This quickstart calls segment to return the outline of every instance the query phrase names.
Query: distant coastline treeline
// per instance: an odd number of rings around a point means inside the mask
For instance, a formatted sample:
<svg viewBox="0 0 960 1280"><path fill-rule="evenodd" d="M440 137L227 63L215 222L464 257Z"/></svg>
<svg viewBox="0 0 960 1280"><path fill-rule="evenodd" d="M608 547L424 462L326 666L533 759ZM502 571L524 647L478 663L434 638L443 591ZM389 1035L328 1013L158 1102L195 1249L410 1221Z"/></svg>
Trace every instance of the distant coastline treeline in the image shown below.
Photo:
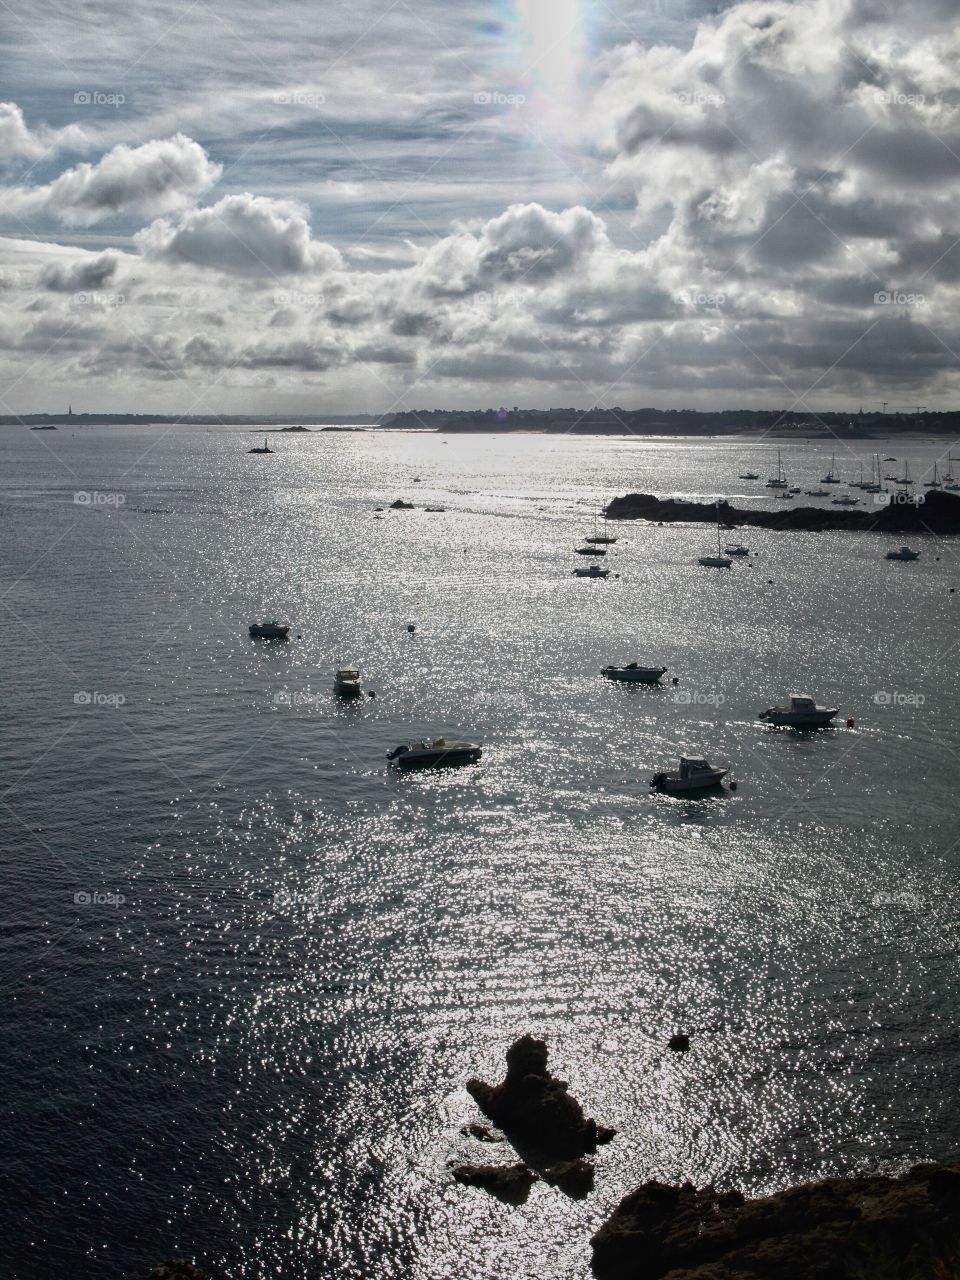
<svg viewBox="0 0 960 1280"><path fill-rule="evenodd" d="M960 410L907 412L826 411L799 415L792 409L730 409L710 411L687 409L559 408L526 410L516 407L461 410L439 409L412 410L383 415L347 414L265 416L251 415L166 415L109 413L29 414L0 416L2 426L171 425L269 427L294 421L311 426L353 425L403 430L429 430L446 433L515 431L594 435L708 435L758 432L806 437L821 435L861 437L895 434L960 434Z"/></svg>

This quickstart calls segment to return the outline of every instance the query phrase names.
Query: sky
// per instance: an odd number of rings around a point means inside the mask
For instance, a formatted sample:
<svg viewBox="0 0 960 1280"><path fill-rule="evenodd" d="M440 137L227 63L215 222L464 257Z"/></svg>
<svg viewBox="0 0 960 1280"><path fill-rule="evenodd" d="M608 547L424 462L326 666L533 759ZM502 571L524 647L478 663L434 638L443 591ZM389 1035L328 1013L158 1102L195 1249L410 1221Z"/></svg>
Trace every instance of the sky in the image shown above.
<svg viewBox="0 0 960 1280"><path fill-rule="evenodd" d="M0 414L64 410L196 414L386 413L411 408L514 406L788 407L801 417L821 409L954 408L960 385L960 34L954 0L752 0L709 4L701 0L359 0L309 4L301 0L159 0L130 7L129 0L3 0L0 22L5 57L0 102Z"/></svg>

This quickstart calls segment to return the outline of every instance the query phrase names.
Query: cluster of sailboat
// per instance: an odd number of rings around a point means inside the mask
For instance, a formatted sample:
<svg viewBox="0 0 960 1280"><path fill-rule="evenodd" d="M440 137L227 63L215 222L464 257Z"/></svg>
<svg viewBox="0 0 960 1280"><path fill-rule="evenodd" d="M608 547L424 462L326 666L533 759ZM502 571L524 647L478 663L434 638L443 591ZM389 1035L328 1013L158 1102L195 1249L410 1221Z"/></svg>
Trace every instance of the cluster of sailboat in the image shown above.
<svg viewBox="0 0 960 1280"><path fill-rule="evenodd" d="M610 569L595 563L606 556L608 548L617 543L617 537L609 534L599 532L597 523L598 517L595 512L593 533L585 538L583 544L575 549L575 554L592 559L593 563L587 566L574 567L573 576L584 578L592 578L605 579L610 576Z"/></svg>
<svg viewBox="0 0 960 1280"><path fill-rule="evenodd" d="M904 458L901 475L883 474L880 454L873 455L869 478L865 474L863 461L859 461L859 478L845 481L838 470L835 453L827 471L820 479L820 485L844 485L871 494L888 493L887 482L900 486L900 493L914 485L910 472L909 461ZM790 500L801 494L818 498L830 496L831 490L821 487L803 490L799 485L790 485L782 464L781 451L777 449L777 474L765 480L765 487L778 490L777 497L783 500ZM960 461L948 454L946 471L941 473L938 462L934 462L932 479L924 481L923 488L960 492L960 480L952 471L952 464ZM832 504L845 506L858 504L860 499L852 495L836 495ZM759 474L748 470L738 477L743 480L759 480ZM889 463L897 459L888 457L882 460Z"/></svg>

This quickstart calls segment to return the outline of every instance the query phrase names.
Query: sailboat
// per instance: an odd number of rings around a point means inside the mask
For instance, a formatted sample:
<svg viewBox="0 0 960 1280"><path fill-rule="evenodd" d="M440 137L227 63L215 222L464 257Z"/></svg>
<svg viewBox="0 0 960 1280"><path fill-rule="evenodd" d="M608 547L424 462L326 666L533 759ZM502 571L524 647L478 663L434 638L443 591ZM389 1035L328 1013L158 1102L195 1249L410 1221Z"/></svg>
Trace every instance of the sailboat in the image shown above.
<svg viewBox="0 0 960 1280"><path fill-rule="evenodd" d="M617 543L617 537L605 534L598 534L597 529L598 512L594 512L594 528L593 535L585 538L586 543L598 545L610 545Z"/></svg>
<svg viewBox="0 0 960 1280"><path fill-rule="evenodd" d="M766 482L766 487L779 488L787 488L787 480L782 467L781 458L781 452L778 447L778 458L777 479L770 478Z"/></svg>
<svg viewBox="0 0 960 1280"><path fill-rule="evenodd" d="M841 479L836 470L835 453L831 458L831 465L827 474L822 477L821 483L828 484L841 484Z"/></svg>
<svg viewBox="0 0 960 1280"><path fill-rule="evenodd" d="M247 453L254 454L270 454L274 451L268 447L266 435L264 437L263 447L255 446L249 449Z"/></svg>
<svg viewBox="0 0 960 1280"><path fill-rule="evenodd" d="M931 481L925 482L924 487L929 488L939 488L943 487L938 474L938 466L935 460L933 468L933 478Z"/></svg>
<svg viewBox="0 0 960 1280"><path fill-rule="evenodd" d="M905 458L904 463L903 475L896 478L896 483L902 486L908 486L913 484L913 481L910 476L909 467L909 462Z"/></svg>
<svg viewBox="0 0 960 1280"><path fill-rule="evenodd" d="M719 501L717 507L717 554L704 556L699 558L698 563L702 566L707 567L730 568L732 564L732 560L729 555L724 555L721 546L719 511Z"/></svg>

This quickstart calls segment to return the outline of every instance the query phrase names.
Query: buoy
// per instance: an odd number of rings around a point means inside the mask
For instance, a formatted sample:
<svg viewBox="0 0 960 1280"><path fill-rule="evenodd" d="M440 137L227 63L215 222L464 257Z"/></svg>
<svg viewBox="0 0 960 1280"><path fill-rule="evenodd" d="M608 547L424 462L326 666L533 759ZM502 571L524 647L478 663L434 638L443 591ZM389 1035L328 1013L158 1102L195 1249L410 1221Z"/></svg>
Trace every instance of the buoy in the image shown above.
<svg viewBox="0 0 960 1280"><path fill-rule="evenodd" d="M728 784L731 791L736 791L738 784L736 781L732 781Z"/></svg>
<svg viewBox="0 0 960 1280"><path fill-rule="evenodd" d="M672 684L676 686L677 685L679 684L679 678L677 677L673 677L672 680Z"/></svg>
<svg viewBox="0 0 960 1280"><path fill-rule="evenodd" d="M853 717L848 717L846 721L846 727L852 729L855 725L855 721Z"/></svg>
<svg viewBox="0 0 960 1280"><path fill-rule="evenodd" d="M413 634L416 629L416 625L411 623L407 625L407 629L408 633Z"/></svg>
<svg viewBox="0 0 960 1280"><path fill-rule="evenodd" d="M956 589L957 588L952 587L949 589L950 593L955 593Z"/></svg>
<svg viewBox="0 0 960 1280"><path fill-rule="evenodd" d="M371 699L376 697L376 692L372 690L368 690L368 695Z"/></svg>

